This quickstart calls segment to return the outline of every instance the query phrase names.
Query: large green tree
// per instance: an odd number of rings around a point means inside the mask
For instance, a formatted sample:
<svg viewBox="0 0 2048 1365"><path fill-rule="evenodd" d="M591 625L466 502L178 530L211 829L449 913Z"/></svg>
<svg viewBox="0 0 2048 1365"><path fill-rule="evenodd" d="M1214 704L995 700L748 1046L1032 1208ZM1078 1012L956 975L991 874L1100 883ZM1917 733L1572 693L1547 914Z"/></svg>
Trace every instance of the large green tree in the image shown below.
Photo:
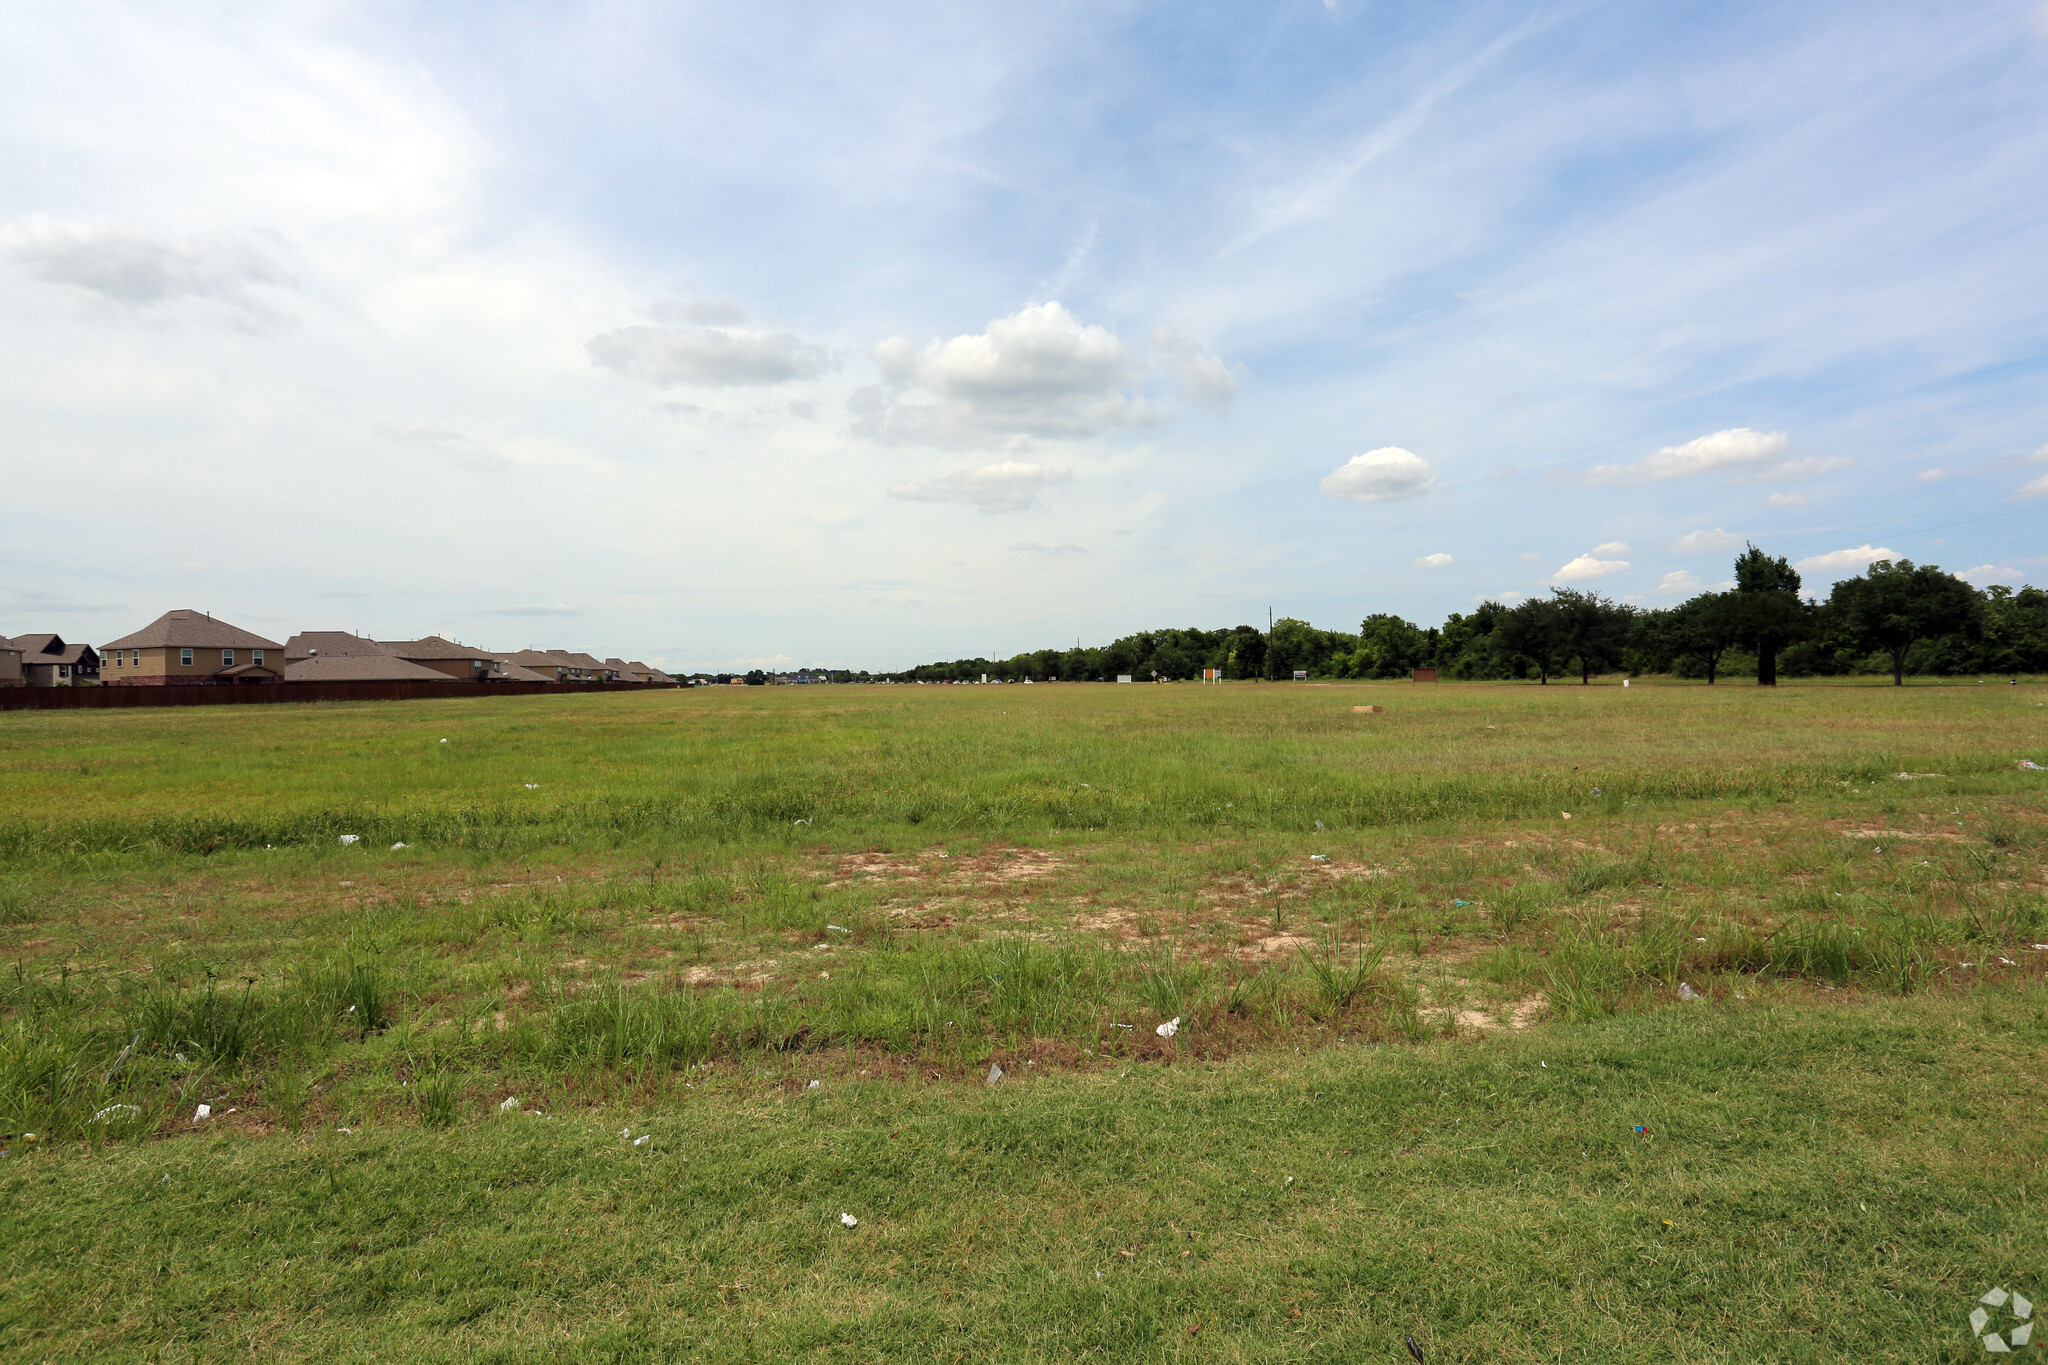
<svg viewBox="0 0 2048 1365"><path fill-rule="evenodd" d="M1800 599L1801 578L1784 557L1772 558L1752 543L1734 562L1735 590L1727 595L1721 613L1732 640L1750 644L1756 651L1759 686L1775 686L1777 679L1777 655L1780 648L1808 632L1810 612Z"/></svg>
<svg viewBox="0 0 2048 1365"><path fill-rule="evenodd" d="M1563 630L1558 603L1552 598L1529 598L1497 618L1493 636L1500 650L1509 657L1520 656L1535 664L1541 683L1546 685L1560 652Z"/></svg>
<svg viewBox="0 0 2048 1365"><path fill-rule="evenodd" d="M1605 671L1621 659L1635 613L1631 608L1605 598L1596 593L1558 587L1553 590L1557 651L1560 660L1577 660L1583 686L1589 682L1592 673Z"/></svg>
<svg viewBox="0 0 2048 1365"><path fill-rule="evenodd" d="M1870 565L1864 576L1836 583L1829 604L1860 648L1888 652L1892 661L1895 685L1903 685L1906 654L1916 642L1954 634L1977 635L1982 613L1982 599L1972 586L1933 565L1917 565L1904 559L1895 562L1882 559Z"/></svg>

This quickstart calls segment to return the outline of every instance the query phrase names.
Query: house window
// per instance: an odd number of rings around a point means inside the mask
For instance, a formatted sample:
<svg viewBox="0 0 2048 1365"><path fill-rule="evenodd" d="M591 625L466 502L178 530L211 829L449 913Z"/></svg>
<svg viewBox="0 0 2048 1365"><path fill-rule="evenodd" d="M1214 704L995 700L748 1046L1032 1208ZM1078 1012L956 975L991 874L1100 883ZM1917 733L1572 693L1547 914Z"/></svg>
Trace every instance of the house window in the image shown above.
<svg viewBox="0 0 2048 1365"><path fill-rule="evenodd" d="M264 651L260 650L255 650L252 654L252 661L255 665L260 666L264 664Z"/></svg>
<svg viewBox="0 0 2048 1365"><path fill-rule="evenodd" d="M222 662L223 666L232 666L235 662L233 650L222 650Z"/></svg>
<svg viewBox="0 0 2048 1365"><path fill-rule="evenodd" d="M181 650L181 657L180 661L182 666L189 667L193 665L193 650L189 648L185 648Z"/></svg>

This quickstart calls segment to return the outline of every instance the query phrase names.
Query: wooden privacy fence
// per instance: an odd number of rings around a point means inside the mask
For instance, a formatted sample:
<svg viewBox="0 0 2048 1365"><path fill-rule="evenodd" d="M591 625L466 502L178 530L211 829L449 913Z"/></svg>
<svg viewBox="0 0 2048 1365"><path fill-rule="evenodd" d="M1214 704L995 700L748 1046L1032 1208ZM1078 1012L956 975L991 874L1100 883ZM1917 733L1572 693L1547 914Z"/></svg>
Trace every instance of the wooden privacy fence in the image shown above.
<svg viewBox="0 0 2048 1365"><path fill-rule="evenodd" d="M0 688L0 710L148 707L341 701L390 701L416 699L520 696L673 689L675 684L485 682L451 679L443 681L282 682L257 684L197 684L193 685Z"/></svg>

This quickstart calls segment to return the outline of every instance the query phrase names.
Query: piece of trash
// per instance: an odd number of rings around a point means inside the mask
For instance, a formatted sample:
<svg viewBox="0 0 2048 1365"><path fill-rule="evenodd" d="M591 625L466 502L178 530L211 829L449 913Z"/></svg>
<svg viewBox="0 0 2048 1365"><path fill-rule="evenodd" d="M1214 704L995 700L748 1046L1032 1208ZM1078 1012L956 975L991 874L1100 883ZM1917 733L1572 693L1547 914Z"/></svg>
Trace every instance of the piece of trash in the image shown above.
<svg viewBox="0 0 2048 1365"><path fill-rule="evenodd" d="M1737 992L1734 998L1739 1001L1747 1000L1744 994Z"/></svg>
<svg viewBox="0 0 2048 1365"><path fill-rule="evenodd" d="M392 851L402 850L408 847L407 843L402 842L395 842L391 847Z"/></svg>
<svg viewBox="0 0 2048 1365"><path fill-rule="evenodd" d="M337 1133L346 1134L352 1134L353 1132L352 1128L340 1127L336 1129Z"/></svg>
<svg viewBox="0 0 2048 1365"><path fill-rule="evenodd" d="M530 790L537 789L539 784L533 783L527 783L523 784L525 788Z"/></svg>
<svg viewBox="0 0 2048 1365"><path fill-rule="evenodd" d="M1567 811L1565 812L1561 812L1561 817L1567 820L1573 818L1572 813Z"/></svg>
<svg viewBox="0 0 2048 1365"><path fill-rule="evenodd" d="M1172 1019L1157 1026L1154 1031L1159 1037L1171 1039L1177 1034L1181 1020L1177 1015Z"/></svg>
<svg viewBox="0 0 2048 1365"><path fill-rule="evenodd" d="M1000 1065L992 1064L986 1079L986 1085L993 1087L1000 1083L1005 1074Z"/></svg>
<svg viewBox="0 0 2048 1365"><path fill-rule="evenodd" d="M1463 900L1458 900L1454 899L1453 902L1454 907L1464 907L1469 906L1471 902Z"/></svg>
<svg viewBox="0 0 2048 1365"><path fill-rule="evenodd" d="M1286 1177L1285 1183L1289 1185L1295 1183L1295 1178L1291 1176Z"/></svg>
<svg viewBox="0 0 2048 1365"><path fill-rule="evenodd" d="M1121 1023L1116 1023L1111 1026L1119 1029L1132 1030L1135 1026Z"/></svg>
<svg viewBox="0 0 2048 1365"><path fill-rule="evenodd" d="M637 1147L644 1145L650 1141L651 1135L643 1134L642 1136L634 1140L633 1145Z"/></svg>
<svg viewBox="0 0 2048 1365"><path fill-rule="evenodd" d="M1540 1061L1539 1066L1543 1069L1547 1069L1547 1061Z"/></svg>
<svg viewBox="0 0 2048 1365"><path fill-rule="evenodd" d="M438 742L444 744L449 742L446 737L441 737Z"/></svg>
<svg viewBox="0 0 2048 1365"><path fill-rule="evenodd" d="M520 1102L516 1096L509 1096L500 1103L499 1108L500 1112L509 1112L517 1108Z"/></svg>
<svg viewBox="0 0 2048 1365"><path fill-rule="evenodd" d="M1412 1334L1404 1334L1403 1340L1408 1351L1418 1365L1427 1365L1423 1350Z"/></svg>
<svg viewBox="0 0 2048 1365"><path fill-rule="evenodd" d="M1696 936L1694 940L1695 942L1704 943L1708 941L1705 938Z"/></svg>
<svg viewBox="0 0 2048 1365"><path fill-rule="evenodd" d="M2016 962L2001 955L1996 960L2004 965L2017 965Z"/></svg>
<svg viewBox="0 0 2048 1365"><path fill-rule="evenodd" d="M843 933L848 933L853 932L849 929L829 922L826 926L826 930Z"/></svg>
<svg viewBox="0 0 2048 1365"><path fill-rule="evenodd" d="M1694 1001L1704 998L1687 983L1681 982L1679 986L1679 999L1687 1001Z"/></svg>
<svg viewBox="0 0 2048 1365"><path fill-rule="evenodd" d="M359 836L352 834L344 834L339 837L339 842L344 845L353 845L359 841Z"/></svg>
<svg viewBox="0 0 2048 1365"><path fill-rule="evenodd" d="M92 1121L96 1123L106 1123L118 1118L132 1115L139 1116L140 1112L139 1107L131 1104L117 1104L98 1110Z"/></svg>
<svg viewBox="0 0 2048 1365"><path fill-rule="evenodd" d="M814 823L814 819L808 818L803 819L796 819L792 821L793 826L809 826Z"/></svg>
<svg viewBox="0 0 2048 1365"><path fill-rule="evenodd" d="M1633 1132L1639 1135L1647 1135L1647 1128L1643 1125L1636 1125L1631 1128Z"/></svg>
<svg viewBox="0 0 2048 1365"><path fill-rule="evenodd" d="M1324 822L1318 820L1314 822L1317 830L1322 831L1326 829Z"/></svg>
<svg viewBox="0 0 2048 1365"><path fill-rule="evenodd" d="M1597 796L1603 796L1604 792L1602 788L1596 786L1591 789L1591 794Z"/></svg>
<svg viewBox="0 0 2048 1365"><path fill-rule="evenodd" d="M1310 860L1314 862L1320 862L1327 863L1330 859L1328 855L1316 854L1318 855L1310 855Z"/></svg>
<svg viewBox="0 0 2048 1365"><path fill-rule="evenodd" d="M211 1108L209 1104L201 1103L196 1106L194 1117L195 1121L205 1120L211 1117Z"/></svg>
<svg viewBox="0 0 2048 1365"><path fill-rule="evenodd" d="M821 1088L822 1082L816 1079L812 1079L808 1084L807 1089L814 1089Z"/></svg>
<svg viewBox="0 0 2048 1365"><path fill-rule="evenodd" d="M857 1227L859 1221L853 1214L846 1212L841 1212L840 1221L844 1227L851 1229Z"/></svg>
<svg viewBox="0 0 2048 1365"><path fill-rule="evenodd" d="M2019 762L2018 766L2022 769L2029 770L2048 770L2041 765L2036 763L2030 759L2024 759Z"/></svg>

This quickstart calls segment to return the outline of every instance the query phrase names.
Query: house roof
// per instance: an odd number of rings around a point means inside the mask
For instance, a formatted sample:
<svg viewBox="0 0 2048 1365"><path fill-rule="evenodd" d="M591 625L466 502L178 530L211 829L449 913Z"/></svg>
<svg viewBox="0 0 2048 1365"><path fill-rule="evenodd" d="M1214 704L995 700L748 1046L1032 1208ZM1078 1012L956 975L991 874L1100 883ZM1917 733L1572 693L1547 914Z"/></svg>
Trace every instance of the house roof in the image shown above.
<svg viewBox="0 0 2048 1365"><path fill-rule="evenodd" d="M573 667L588 671L603 671L608 665L588 654L557 649L551 649L544 651L547 656Z"/></svg>
<svg viewBox="0 0 2048 1365"><path fill-rule="evenodd" d="M342 631L308 631L293 635L284 646L287 662L313 657L345 656L394 657L384 644Z"/></svg>
<svg viewBox="0 0 2048 1365"><path fill-rule="evenodd" d="M252 662L222 668L215 671L211 676L226 678L237 678L256 675L283 676L283 670L268 664L256 664Z"/></svg>
<svg viewBox="0 0 2048 1365"><path fill-rule="evenodd" d="M382 641L382 647L389 653L400 658L416 660L425 659L447 659L480 660L497 657L491 652L478 647L462 645L438 636L430 636L412 641Z"/></svg>
<svg viewBox="0 0 2048 1365"><path fill-rule="evenodd" d="M501 662L499 666L490 676L492 680L498 680L520 682L553 682L557 680L550 674L544 674L511 662Z"/></svg>
<svg viewBox="0 0 2048 1365"><path fill-rule="evenodd" d="M67 644L55 633L32 633L12 639L11 647L22 650L25 664L54 664L67 665L80 663L90 646L82 643Z"/></svg>
<svg viewBox="0 0 2048 1365"><path fill-rule="evenodd" d="M555 657L549 652L537 650L524 650L512 654L497 656L502 663L515 664L531 669L552 670L575 666L567 658Z"/></svg>
<svg viewBox="0 0 2048 1365"><path fill-rule="evenodd" d="M194 610L174 610L165 614L139 631L108 643L104 648L216 648L285 649L280 644Z"/></svg>
<svg viewBox="0 0 2048 1365"><path fill-rule="evenodd" d="M283 674L287 682L428 681L451 682L447 674L393 656L364 654L348 655L326 653L288 662Z"/></svg>

